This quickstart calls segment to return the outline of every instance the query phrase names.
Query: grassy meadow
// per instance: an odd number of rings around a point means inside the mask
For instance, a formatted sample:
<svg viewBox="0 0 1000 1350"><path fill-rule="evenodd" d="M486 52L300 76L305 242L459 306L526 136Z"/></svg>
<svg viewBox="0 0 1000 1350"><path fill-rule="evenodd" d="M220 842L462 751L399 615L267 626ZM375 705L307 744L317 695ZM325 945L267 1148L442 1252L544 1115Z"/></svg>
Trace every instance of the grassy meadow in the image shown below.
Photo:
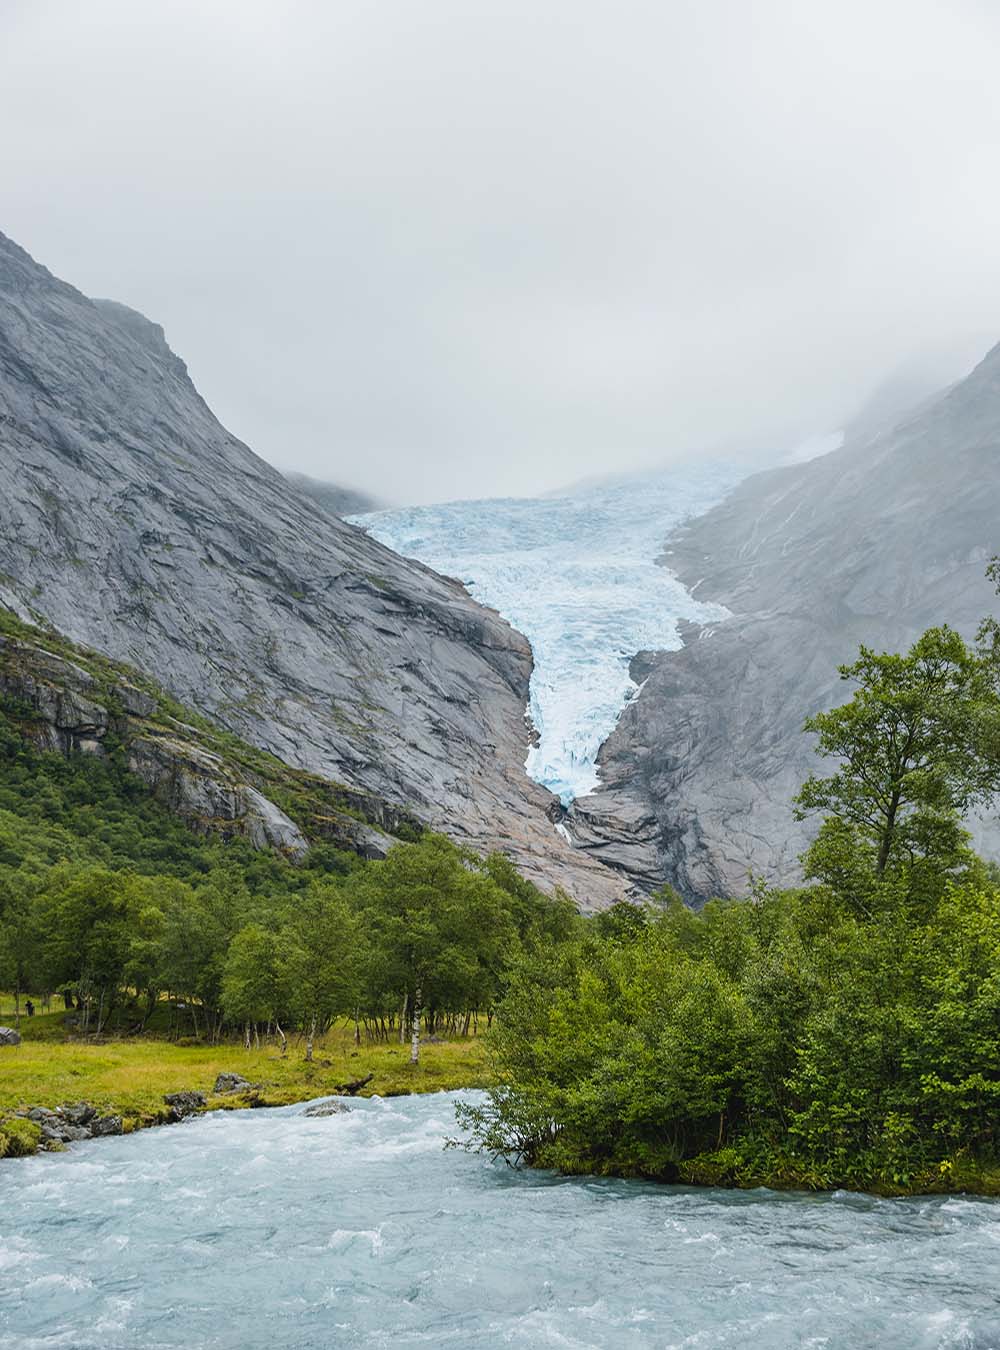
<svg viewBox="0 0 1000 1350"><path fill-rule="evenodd" d="M485 1086L488 1078L482 1037L460 1037L422 1042L419 1065L410 1066L410 1048L395 1041L355 1043L353 1024L339 1024L315 1041L313 1063L306 1063L303 1042L290 1037L286 1056L275 1041L247 1051L242 1044L230 1042L214 1045L183 1038L176 1042L157 1035L95 1041L66 1039L63 1011L21 1016L21 1046L0 1049L0 1119L24 1108L87 1101L104 1114L121 1114L127 1132L165 1120L164 1094L193 1089L209 1095L209 1107L231 1109L251 1105L246 1095L212 1096L212 1088L219 1072L237 1072L261 1088L253 1105L277 1106L335 1093L340 1085L374 1075L359 1095L398 1095ZM14 1025L13 1009L6 998L0 1000L0 1025Z"/></svg>

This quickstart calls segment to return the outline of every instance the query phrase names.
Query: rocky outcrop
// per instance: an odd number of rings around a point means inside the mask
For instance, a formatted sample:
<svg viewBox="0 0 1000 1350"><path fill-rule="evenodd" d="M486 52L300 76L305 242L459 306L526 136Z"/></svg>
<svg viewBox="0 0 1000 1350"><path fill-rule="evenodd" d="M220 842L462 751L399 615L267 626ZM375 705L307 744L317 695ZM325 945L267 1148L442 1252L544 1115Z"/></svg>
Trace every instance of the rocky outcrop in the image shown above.
<svg viewBox="0 0 1000 1350"><path fill-rule="evenodd" d="M146 720L155 712L156 702L150 695L122 681L106 688L79 665L36 646L0 635L0 696L21 710L21 730L41 749L67 754L77 752L103 755L110 735L123 747L129 769L143 781L158 800L201 832L246 837L256 848L273 847L300 861L309 847L299 827L255 787L235 775L221 757ZM110 711L108 704L116 704L121 712Z"/></svg>
<svg viewBox="0 0 1000 1350"><path fill-rule="evenodd" d="M874 438L863 434L821 459L751 477L715 509L669 539L663 561L702 599L723 602L734 617L709 629L687 629L683 651L641 655L632 672L647 681L600 752L603 789L576 804L570 827L583 848L647 889L666 880L690 900L744 892L750 872L775 881L793 881L812 826L794 821L790 802L815 763L812 738L802 733L805 717L844 701L850 692L838 681L837 666L853 659L861 642L886 650L903 650L928 626L947 622L971 638L982 616L996 610L996 598L983 573L989 557L1000 549L1000 354L997 347L967 379ZM977 826L979 844L991 857L1000 854L1000 836L994 823Z"/></svg>
<svg viewBox="0 0 1000 1350"><path fill-rule="evenodd" d="M501 849L548 890L560 884L586 907L608 903L622 891L618 878L563 842L545 815L552 797L527 779L523 768L529 737L525 714L532 661L529 644L494 613L474 603L461 586L395 554L315 504L220 426L157 326L123 306L89 300L0 235L0 602L27 619L42 618L68 637L141 669L201 713L290 765L379 796L479 850Z"/></svg>
<svg viewBox="0 0 1000 1350"><path fill-rule="evenodd" d="M12 1028L0 1026L0 1047L14 1047L20 1045L22 1039L18 1031Z"/></svg>
<svg viewBox="0 0 1000 1350"><path fill-rule="evenodd" d="M118 1115L101 1116L95 1107L85 1102L80 1102L59 1107L53 1110L45 1107L33 1107L26 1114L25 1118L39 1126L41 1133L41 1144L42 1148L60 1147L69 1143L122 1134L124 1129L122 1117Z"/></svg>
<svg viewBox="0 0 1000 1350"><path fill-rule="evenodd" d="M170 1121L177 1122L197 1113L207 1105L207 1098L201 1091L181 1091L164 1095L164 1102L168 1109Z"/></svg>

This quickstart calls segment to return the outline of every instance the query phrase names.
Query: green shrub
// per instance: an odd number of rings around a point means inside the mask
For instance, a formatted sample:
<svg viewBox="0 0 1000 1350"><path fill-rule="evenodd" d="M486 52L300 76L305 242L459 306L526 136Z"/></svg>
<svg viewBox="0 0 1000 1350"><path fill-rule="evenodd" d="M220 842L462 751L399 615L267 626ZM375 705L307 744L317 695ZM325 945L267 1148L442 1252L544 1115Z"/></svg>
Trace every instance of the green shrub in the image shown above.
<svg viewBox="0 0 1000 1350"><path fill-rule="evenodd" d="M28 1156L37 1152L41 1141L41 1127L34 1122L23 1118L12 1117L0 1120L0 1158Z"/></svg>

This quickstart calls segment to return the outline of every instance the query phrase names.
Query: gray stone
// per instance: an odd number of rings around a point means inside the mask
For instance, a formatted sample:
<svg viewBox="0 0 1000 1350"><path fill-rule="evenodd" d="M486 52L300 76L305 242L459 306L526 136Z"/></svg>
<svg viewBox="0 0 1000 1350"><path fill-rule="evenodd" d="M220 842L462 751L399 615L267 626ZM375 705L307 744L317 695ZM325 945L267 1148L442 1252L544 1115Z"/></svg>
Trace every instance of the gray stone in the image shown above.
<svg viewBox="0 0 1000 1350"><path fill-rule="evenodd" d="M173 1120L178 1121L196 1112L205 1106L207 1100L204 1093L197 1091L183 1091L164 1095L164 1101L170 1109L170 1115Z"/></svg>
<svg viewBox="0 0 1000 1350"><path fill-rule="evenodd" d="M22 1039L19 1033L14 1029L8 1027L0 1026L0 1047L7 1046L16 1046L20 1044Z"/></svg>
<svg viewBox="0 0 1000 1350"><path fill-rule="evenodd" d="M91 1136L95 1138L121 1135L123 1131L123 1124L122 1117L118 1115L109 1115L111 1116L98 1117L91 1122L90 1127Z"/></svg>
<svg viewBox="0 0 1000 1350"><path fill-rule="evenodd" d="M346 1104L333 1100L313 1104L305 1108L302 1114L309 1117L325 1117L348 1112L350 1109Z"/></svg>
<svg viewBox="0 0 1000 1350"><path fill-rule="evenodd" d="M59 1108L58 1114L71 1125L82 1126L90 1124L97 1115L96 1108L85 1102L80 1102L73 1104L67 1104Z"/></svg>
<svg viewBox="0 0 1000 1350"><path fill-rule="evenodd" d="M75 1126L64 1122L57 1118L44 1121L41 1125L41 1135L44 1142L66 1143L83 1141L90 1138L90 1130L84 1126Z"/></svg>
<svg viewBox="0 0 1000 1350"><path fill-rule="evenodd" d="M213 1090L215 1094L227 1094L255 1090L259 1089L260 1084L253 1084L240 1074L233 1072L223 1072L218 1075Z"/></svg>

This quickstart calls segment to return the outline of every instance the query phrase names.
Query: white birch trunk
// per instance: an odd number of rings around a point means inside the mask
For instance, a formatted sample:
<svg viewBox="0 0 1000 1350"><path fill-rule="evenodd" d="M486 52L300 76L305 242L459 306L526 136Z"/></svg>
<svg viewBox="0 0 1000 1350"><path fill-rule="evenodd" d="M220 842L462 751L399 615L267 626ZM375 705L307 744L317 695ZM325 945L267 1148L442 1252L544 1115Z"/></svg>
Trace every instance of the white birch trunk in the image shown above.
<svg viewBox="0 0 1000 1350"><path fill-rule="evenodd" d="M411 1052L410 1059L411 1065L416 1065L419 1060L421 1017L422 1012L421 999L421 991L419 987L415 991L412 1020L411 1043Z"/></svg>

